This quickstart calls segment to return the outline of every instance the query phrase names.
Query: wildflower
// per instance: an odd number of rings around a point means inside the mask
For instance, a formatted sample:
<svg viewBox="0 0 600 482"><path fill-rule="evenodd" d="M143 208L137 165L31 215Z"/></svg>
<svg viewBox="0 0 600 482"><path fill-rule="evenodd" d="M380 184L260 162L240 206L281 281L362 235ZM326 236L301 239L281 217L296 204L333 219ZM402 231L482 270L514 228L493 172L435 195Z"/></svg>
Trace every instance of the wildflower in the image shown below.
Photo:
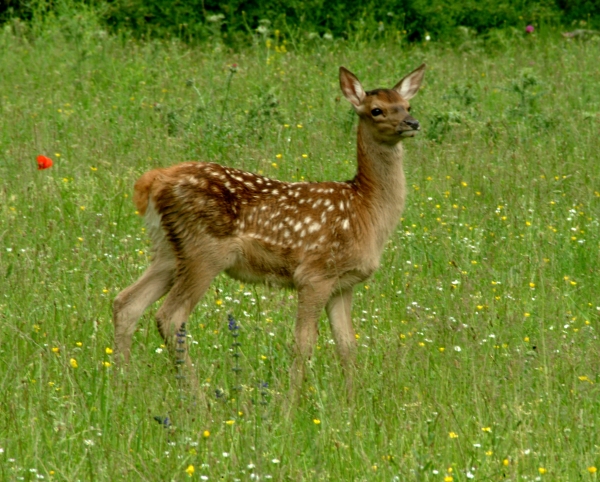
<svg viewBox="0 0 600 482"><path fill-rule="evenodd" d="M270 461L274 464L279 464L280 462L280 460L276 458L275 458Z"/></svg>
<svg viewBox="0 0 600 482"><path fill-rule="evenodd" d="M235 424L235 420L227 420L225 423L230 426L234 425Z"/></svg>
<svg viewBox="0 0 600 482"><path fill-rule="evenodd" d="M318 425L322 422L318 419L313 419L313 423L316 425Z"/></svg>
<svg viewBox="0 0 600 482"><path fill-rule="evenodd" d="M111 363L107 361L105 361L104 360L103 365L105 368L109 368L111 365Z"/></svg>
<svg viewBox="0 0 600 482"><path fill-rule="evenodd" d="M77 367L78 369L78 364L76 359L75 358L71 358L69 362L72 368L76 369Z"/></svg>
<svg viewBox="0 0 600 482"><path fill-rule="evenodd" d="M523 338L524 342L529 342L530 340L531 339L527 336Z"/></svg>
<svg viewBox="0 0 600 482"><path fill-rule="evenodd" d="M217 299L215 302L217 306L221 306L223 302L221 299Z"/></svg>
<svg viewBox="0 0 600 482"><path fill-rule="evenodd" d="M38 170L43 170L52 167L53 163L52 159L43 155L38 155L37 158Z"/></svg>
<svg viewBox="0 0 600 482"><path fill-rule="evenodd" d="M534 31L534 26L530 25L527 25L525 29L526 33L529 34L533 33Z"/></svg>
<svg viewBox="0 0 600 482"><path fill-rule="evenodd" d="M541 475L543 475L547 473L547 471L544 467L540 467L539 466L538 471L540 474Z"/></svg>
<svg viewBox="0 0 600 482"><path fill-rule="evenodd" d="M309 156L306 154L302 154L302 158L306 158Z"/></svg>
<svg viewBox="0 0 600 482"><path fill-rule="evenodd" d="M105 353L108 355L110 355L114 352L113 351L110 347L106 347L105 349Z"/></svg>
<svg viewBox="0 0 600 482"><path fill-rule="evenodd" d="M60 353L60 348L58 347L53 347L51 350L53 353L58 354Z"/></svg>
<svg viewBox="0 0 600 482"><path fill-rule="evenodd" d="M597 468L595 466L591 466L587 468L588 472L591 474L595 474L597 472Z"/></svg>
<svg viewBox="0 0 600 482"><path fill-rule="evenodd" d="M458 434L454 432L449 432L449 437L455 439L453 438L458 438Z"/></svg>
<svg viewBox="0 0 600 482"><path fill-rule="evenodd" d="M489 450L485 452L486 456L489 456L493 455L493 451L491 450Z"/></svg>
<svg viewBox="0 0 600 482"><path fill-rule="evenodd" d="M205 430L202 435L203 435L204 438L206 438L210 437L210 432L207 430Z"/></svg>
<svg viewBox="0 0 600 482"><path fill-rule="evenodd" d="M504 459L502 463L503 463L504 466L508 466L510 464L510 460L508 459Z"/></svg>
<svg viewBox="0 0 600 482"><path fill-rule="evenodd" d="M194 475L195 469L193 465L189 465L186 469L185 472L189 475L187 476L192 477Z"/></svg>
<svg viewBox="0 0 600 482"><path fill-rule="evenodd" d="M278 159L281 159L282 158L282 154L281 153L279 153L274 156Z"/></svg>
<svg viewBox="0 0 600 482"><path fill-rule="evenodd" d="M439 347L438 349L442 354L445 350L445 347Z"/></svg>
<svg viewBox="0 0 600 482"><path fill-rule="evenodd" d="M237 331L240 328L236 321L230 313L228 316L228 329L233 332Z"/></svg>
<svg viewBox="0 0 600 482"><path fill-rule="evenodd" d="M485 432L491 432L491 427L482 427L481 430Z"/></svg>

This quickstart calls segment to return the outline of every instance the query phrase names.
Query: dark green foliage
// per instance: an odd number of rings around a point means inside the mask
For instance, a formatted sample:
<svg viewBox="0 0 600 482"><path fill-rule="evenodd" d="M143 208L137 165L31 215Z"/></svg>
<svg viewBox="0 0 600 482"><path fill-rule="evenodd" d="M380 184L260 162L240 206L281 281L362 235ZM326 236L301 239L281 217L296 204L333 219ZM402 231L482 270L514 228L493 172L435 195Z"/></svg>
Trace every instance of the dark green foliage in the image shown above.
<svg viewBox="0 0 600 482"><path fill-rule="evenodd" d="M339 38L371 38L381 36L397 36L413 41L422 40L428 35L435 39L450 40L455 37L457 27L467 27L477 34L510 26L522 29L527 25L561 24L593 27L600 24L600 3L588 0L518 0L514 1L470 0L459 2L448 0L369 0L363 3L344 0L189 0L183 1L157 0L6 0L0 4L0 23L14 16L28 21L51 12L79 10L82 6L95 8L102 21L115 30L130 32L136 37L145 38L177 37L189 42L209 38L219 38L230 44L242 41L262 25L263 30L278 29L285 35L294 36L301 34L329 34Z"/></svg>

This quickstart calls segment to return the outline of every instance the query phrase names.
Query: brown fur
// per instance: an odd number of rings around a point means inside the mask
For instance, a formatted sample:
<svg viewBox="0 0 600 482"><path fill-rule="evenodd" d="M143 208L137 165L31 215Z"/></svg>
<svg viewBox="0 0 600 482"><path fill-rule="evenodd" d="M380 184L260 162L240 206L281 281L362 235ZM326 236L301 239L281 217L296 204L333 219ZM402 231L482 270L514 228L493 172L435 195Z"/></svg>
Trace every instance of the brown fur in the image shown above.
<svg viewBox="0 0 600 482"><path fill-rule="evenodd" d="M135 184L134 202L139 212L145 215L154 250L153 262L139 280L118 295L114 303L115 345L125 362L129 360L131 340L138 319L148 306L166 294L166 299L157 314L158 329L178 358L190 364L183 335L175 342L193 308L204 294L215 276L222 271L243 282L265 282L295 288L298 292L298 310L296 324L296 356L292 370L292 388L297 388L303 377L305 359L310 357L316 340L319 315L325 307L345 372L350 394L356 341L350 314L353 286L369 277L377 268L385 244L397 224L404 205L405 183L402 164L403 152L400 141L418 130L418 122L408 114L408 100L415 95L423 78L424 64L404 78L392 89L379 89L366 94L357 78L344 68L340 68L340 86L360 118L357 143L358 172L353 180L344 182L288 183L212 163L187 163L147 172Z"/></svg>

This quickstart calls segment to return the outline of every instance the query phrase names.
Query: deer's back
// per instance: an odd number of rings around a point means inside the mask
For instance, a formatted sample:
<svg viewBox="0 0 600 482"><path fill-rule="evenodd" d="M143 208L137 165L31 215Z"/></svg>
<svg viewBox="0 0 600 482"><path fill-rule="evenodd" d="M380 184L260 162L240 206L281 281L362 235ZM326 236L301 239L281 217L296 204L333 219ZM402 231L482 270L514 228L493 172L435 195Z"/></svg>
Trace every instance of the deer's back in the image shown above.
<svg viewBox="0 0 600 482"><path fill-rule="evenodd" d="M380 252L371 257L365 255L364 244L370 243L365 201L352 182L289 183L275 180L251 173L210 163L186 163L169 168L150 171L140 179L152 179L148 192L152 208L156 210L167 239L179 258L202 256L208 251L218 251L227 273L238 279L253 282L264 281L293 286L312 276L332 276L355 281L368 277L377 266Z"/></svg>

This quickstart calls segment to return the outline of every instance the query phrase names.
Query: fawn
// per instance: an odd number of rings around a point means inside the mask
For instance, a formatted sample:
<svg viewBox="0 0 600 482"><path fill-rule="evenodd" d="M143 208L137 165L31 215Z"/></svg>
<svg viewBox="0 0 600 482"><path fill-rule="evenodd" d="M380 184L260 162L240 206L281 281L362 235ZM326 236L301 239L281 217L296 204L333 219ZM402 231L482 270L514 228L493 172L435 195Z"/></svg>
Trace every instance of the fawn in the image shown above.
<svg viewBox="0 0 600 482"><path fill-rule="evenodd" d="M351 318L353 287L368 278L378 267L384 246L399 221L406 195L402 139L416 135L420 123L410 115L409 100L415 96L423 81L425 63L400 80L392 89L378 89L366 92L355 75L341 66L339 72L341 91L359 116L357 139L357 173L353 180L344 182L284 182L212 163L190 162L146 172L135 184L134 202L140 214L144 215L153 246L153 261L140 279L120 293L114 301L115 347L123 362L128 363L133 335L137 321L148 306L167 294L156 316L159 331L178 362L191 366L186 347L185 326L186 320L215 277L222 271L243 282L265 282L297 289L298 303L295 331L295 356L291 372L291 391L296 391L304 377L304 367L317 341L319 315L325 307L345 375L348 393L352 393L352 369L355 357L356 340Z"/></svg>

